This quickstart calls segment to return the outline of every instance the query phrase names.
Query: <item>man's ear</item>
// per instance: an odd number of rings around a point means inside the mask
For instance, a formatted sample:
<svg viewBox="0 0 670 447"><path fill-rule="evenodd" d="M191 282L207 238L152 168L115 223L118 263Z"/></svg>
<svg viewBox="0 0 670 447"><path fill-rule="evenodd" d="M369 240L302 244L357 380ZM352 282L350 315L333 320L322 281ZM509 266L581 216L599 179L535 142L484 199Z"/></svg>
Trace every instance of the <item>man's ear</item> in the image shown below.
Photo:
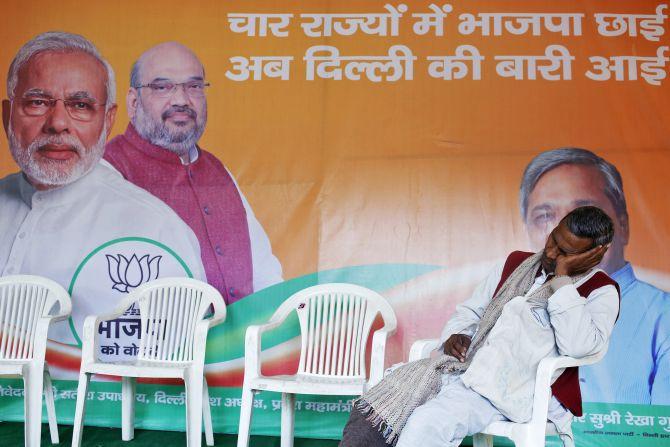
<svg viewBox="0 0 670 447"><path fill-rule="evenodd" d="M627 213L623 213L623 214L617 217L618 222L621 229L621 237L622 243L625 247L628 243L629 239L629 221Z"/></svg>
<svg viewBox="0 0 670 447"><path fill-rule="evenodd" d="M5 130L6 133L8 133L9 123L11 111L11 102L8 100L3 100L2 103L2 118L3 126Z"/></svg>
<svg viewBox="0 0 670 447"><path fill-rule="evenodd" d="M132 87L130 87L126 98L128 116L131 121L134 117L138 106L139 96L139 91Z"/></svg>

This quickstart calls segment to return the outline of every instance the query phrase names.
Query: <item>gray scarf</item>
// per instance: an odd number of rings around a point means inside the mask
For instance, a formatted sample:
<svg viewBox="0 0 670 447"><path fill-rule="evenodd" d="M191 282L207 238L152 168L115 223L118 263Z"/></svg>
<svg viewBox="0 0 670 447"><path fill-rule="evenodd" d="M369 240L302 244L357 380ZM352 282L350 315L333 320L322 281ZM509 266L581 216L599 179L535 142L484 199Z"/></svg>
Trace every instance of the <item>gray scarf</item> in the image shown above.
<svg viewBox="0 0 670 447"><path fill-rule="evenodd" d="M445 373L464 373L479 349L484 343L491 330L496 323L506 303L518 296L522 296L530 289L534 282L539 269L542 251L529 257L514 270L497 292L486 308L466 355L465 361L461 362L452 356L443 354L435 358L428 358L409 363L395 370L357 400L356 407L382 434L388 444L394 445L412 412L439 392L441 385L441 376ZM548 281L529 296L526 300L546 308L548 298L553 294ZM581 276L572 278L573 282L579 280Z"/></svg>

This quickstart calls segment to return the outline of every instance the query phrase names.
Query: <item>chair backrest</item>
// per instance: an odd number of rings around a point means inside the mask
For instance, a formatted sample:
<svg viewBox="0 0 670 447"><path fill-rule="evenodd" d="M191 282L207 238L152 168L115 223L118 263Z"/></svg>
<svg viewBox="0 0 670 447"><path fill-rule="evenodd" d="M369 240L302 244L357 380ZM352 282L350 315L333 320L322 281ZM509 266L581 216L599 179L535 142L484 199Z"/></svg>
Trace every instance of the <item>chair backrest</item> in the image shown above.
<svg viewBox="0 0 670 447"><path fill-rule="evenodd" d="M211 305L215 313L210 317L217 322L224 320L227 313L225 303L219 292L213 287L203 282L188 278L162 278L145 284L133 290L127 299L139 303L142 333L139 346L138 359L149 361L166 362L192 362L196 351L195 331L198 322L208 317Z"/></svg>
<svg viewBox="0 0 670 447"><path fill-rule="evenodd" d="M395 315L389 303L379 294L366 288L350 284L332 283L310 287L290 296L275 313L285 312L291 308L296 310L301 328L301 351L298 371L298 375L302 375L366 379L365 352L368 338L372 324L377 314L381 314L387 328L395 329L396 323Z"/></svg>
<svg viewBox="0 0 670 447"><path fill-rule="evenodd" d="M59 317L64 317L70 314L71 308L70 296L60 285L53 281L43 277L28 275L14 275L10 276L0 277L0 360L32 360L35 353L35 343L39 319L50 315L51 311L59 304ZM46 327L42 335L46 344Z"/></svg>

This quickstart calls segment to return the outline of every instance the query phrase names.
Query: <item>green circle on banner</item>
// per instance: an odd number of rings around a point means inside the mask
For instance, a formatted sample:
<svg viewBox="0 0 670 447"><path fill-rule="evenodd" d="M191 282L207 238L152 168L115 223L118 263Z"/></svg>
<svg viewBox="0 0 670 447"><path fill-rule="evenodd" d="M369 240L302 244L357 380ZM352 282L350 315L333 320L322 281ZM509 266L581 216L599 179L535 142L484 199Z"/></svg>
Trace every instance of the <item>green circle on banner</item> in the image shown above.
<svg viewBox="0 0 670 447"><path fill-rule="evenodd" d="M116 244L127 242L141 242L153 245L163 250L173 257L181 267L186 275L190 278L193 278L193 274L183 259L173 250L164 244L152 239L141 237L125 237L111 240L97 247L88 254L77 267L68 287L68 293L72 296L75 285L83 269L92 258L101 251ZM68 319L70 330L77 343L70 346L76 346L81 348L82 342L77 333L72 315Z"/></svg>

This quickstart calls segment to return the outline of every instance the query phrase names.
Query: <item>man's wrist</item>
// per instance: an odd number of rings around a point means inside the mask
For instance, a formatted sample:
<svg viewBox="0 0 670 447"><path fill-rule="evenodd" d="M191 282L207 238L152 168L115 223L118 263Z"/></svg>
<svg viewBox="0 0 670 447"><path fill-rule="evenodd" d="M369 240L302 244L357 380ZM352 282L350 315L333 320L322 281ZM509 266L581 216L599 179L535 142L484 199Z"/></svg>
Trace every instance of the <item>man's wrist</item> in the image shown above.
<svg viewBox="0 0 670 447"><path fill-rule="evenodd" d="M557 265L554 271L554 273L557 277L560 276L569 276L569 272L568 272L567 268L564 267L560 265Z"/></svg>
<svg viewBox="0 0 670 447"><path fill-rule="evenodd" d="M553 291L555 292L562 287L569 284L572 284L572 280L570 276L566 275L558 275L551 279L550 285Z"/></svg>

